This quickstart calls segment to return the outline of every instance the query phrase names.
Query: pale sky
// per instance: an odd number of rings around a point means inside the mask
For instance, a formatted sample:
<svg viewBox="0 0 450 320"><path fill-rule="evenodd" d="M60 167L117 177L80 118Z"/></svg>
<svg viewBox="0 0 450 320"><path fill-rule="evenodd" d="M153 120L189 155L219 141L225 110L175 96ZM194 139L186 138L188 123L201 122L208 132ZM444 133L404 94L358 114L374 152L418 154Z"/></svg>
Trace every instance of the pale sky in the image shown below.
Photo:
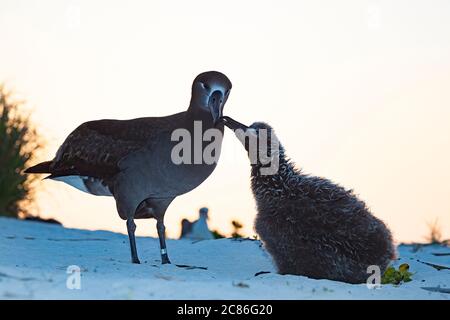
<svg viewBox="0 0 450 320"><path fill-rule="evenodd" d="M397 241L422 241L428 231L427 224L438 219L445 237L450 238L450 1L279 1L245 0L212 1L208 0L168 1L0 0L0 80L26 99L34 111L33 118L48 141L48 159L67 136L81 122L104 118L124 119L171 114L187 109L192 81L199 72L215 70L225 73L234 84L224 112L242 122L266 121L274 127L289 156L306 172L329 178L355 191L392 230ZM249 185L249 162L237 139L227 130L218 167L208 180L193 191L176 199L166 213L167 232L170 237L178 237L181 217L196 218L199 206L210 207L210 228L229 232L231 218L244 222L246 235L253 236L253 221L256 211ZM126 232L125 222L117 216L113 199L87 195L59 182L45 181L38 197L43 216L57 218L68 227L103 229ZM138 235L156 235L153 220L139 220Z"/></svg>

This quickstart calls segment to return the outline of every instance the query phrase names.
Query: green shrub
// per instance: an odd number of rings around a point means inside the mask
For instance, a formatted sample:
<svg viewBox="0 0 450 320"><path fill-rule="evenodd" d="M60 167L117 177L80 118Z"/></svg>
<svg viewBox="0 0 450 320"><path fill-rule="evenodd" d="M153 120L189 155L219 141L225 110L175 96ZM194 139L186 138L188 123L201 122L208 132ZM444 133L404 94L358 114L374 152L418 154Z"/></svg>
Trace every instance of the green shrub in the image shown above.
<svg viewBox="0 0 450 320"><path fill-rule="evenodd" d="M391 266L389 266L383 275L381 280L382 284L391 284L398 285L403 282L409 282L413 280L411 278L412 274L409 270L409 265L405 263L399 266L398 270Z"/></svg>
<svg viewBox="0 0 450 320"><path fill-rule="evenodd" d="M33 203L34 193L34 187L37 177L34 175L27 175L22 172L28 167L34 159L36 153L42 146L41 140L31 123L29 117L22 109L23 103L12 98L10 93L0 83L0 215L12 217L23 217L28 215L28 207Z"/></svg>

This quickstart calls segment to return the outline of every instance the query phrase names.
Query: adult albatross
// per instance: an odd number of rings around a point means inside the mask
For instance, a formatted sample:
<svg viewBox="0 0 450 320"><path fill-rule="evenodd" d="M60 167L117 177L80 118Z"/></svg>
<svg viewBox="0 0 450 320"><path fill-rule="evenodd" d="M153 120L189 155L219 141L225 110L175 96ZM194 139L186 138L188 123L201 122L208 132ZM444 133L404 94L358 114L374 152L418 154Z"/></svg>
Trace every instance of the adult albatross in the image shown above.
<svg viewBox="0 0 450 320"><path fill-rule="evenodd" d="M132 262L139 263L135 240L135 219L152 218L157 219L157 230L160 242L161 260L163 264L170 263L166 248L164 218L166 210L174 198L195 188L203 182L215 169L217 161L203 161L203 153L211 143L202 137L210 129L217 129L214 143L219 146L214 157L218 160L224 127L221 118L224 106L228 98L232 85L229 79L222 73L215 71L198 74L193 83L191 100L187 111L163 117L148 117L129 120L101 120L85 122L73 131L59 148L53 160L40 163L26 170L25 173L46 173L50 174L47 178L67 183L80 190L94 195L114 196L119 216L126 221L130 243ZM185 149L181 151L183 159L195 158L194 161L173 161L173 149L181 143L172 137L175 131L187 133L194 139L200 140L185 144Z"/></svg>

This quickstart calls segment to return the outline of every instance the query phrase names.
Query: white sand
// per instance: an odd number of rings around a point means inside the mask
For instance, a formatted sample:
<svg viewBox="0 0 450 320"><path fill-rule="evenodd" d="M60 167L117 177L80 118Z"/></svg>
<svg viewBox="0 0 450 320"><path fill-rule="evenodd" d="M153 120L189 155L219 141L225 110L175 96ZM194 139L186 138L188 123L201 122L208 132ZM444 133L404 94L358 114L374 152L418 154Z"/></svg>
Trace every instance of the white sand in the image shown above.
<svg viewBox="0 0 450 320"><path fill-rule="evenodd" d="M450 294L426 290L422 287L437 288L442 291L450 289L450 270L446 269L440 271L417 260L450 267L450 255L435 255L435 253L450 253L450 248L441 246L425 246L415 253L412 245L403 245L399 247L400 260L395 262L396 266L405 262L410 264L410 270L415 273L411 282L397 286L385 285L377 289L368 289L366 285L353 285L327 280L315 280L300 276L284 276L276 274L270 258L257 241L237 241L229 239L210 240L193 243L186 240L168 240L168 250L172 263L204 267L208 270L179 268L174 265L160 265L158 240L153 238L137 238L137 246L142 265L130 264L128 239L126 235L103 231L92 231L68 229L59 226L4 218L0 218L0 299L450 299ZM67 289L66 282L68 277L67 268L70 264L81 267L81 289ZM269 271L272 273L255 276L259 271Z"/></svg>

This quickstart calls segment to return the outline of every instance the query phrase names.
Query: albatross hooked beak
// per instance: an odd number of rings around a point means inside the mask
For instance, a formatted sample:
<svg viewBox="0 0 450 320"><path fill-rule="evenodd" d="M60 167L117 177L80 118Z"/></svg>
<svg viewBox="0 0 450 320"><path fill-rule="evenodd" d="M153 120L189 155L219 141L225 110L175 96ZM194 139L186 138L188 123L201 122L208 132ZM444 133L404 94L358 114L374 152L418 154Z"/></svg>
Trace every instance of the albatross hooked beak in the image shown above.
<svg viewBox="0 0 450 320"><path fill-rule="evenodd" d="M208 105L209 108L213 118L214 124L215 125L217 125L220 121L222 117L223 108L224 104L224 95L220 90L216 90L209 96Z"/></svg>

